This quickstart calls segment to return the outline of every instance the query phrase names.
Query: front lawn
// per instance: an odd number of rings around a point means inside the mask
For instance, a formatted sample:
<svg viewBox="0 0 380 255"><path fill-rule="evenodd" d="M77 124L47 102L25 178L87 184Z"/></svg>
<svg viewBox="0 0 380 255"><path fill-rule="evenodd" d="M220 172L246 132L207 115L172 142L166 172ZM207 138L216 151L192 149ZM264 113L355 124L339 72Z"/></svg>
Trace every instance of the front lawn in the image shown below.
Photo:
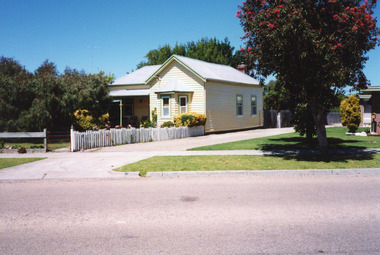
<svg viewBox="0 0 380 255"><path fill-rule="evenodd" d="M20 147L24 147L28 150L29 149L44 149L44 144L40 142L34 142L36 143L30 142L5 142L3 146L5 148L14 147L12 148L17 149ZM48 143L48 149L49 151L53 151L61 148L65 148L70 146L70 143Z"/></svg>
<svg viewBox="0 0 380 255"><path fill-rule="evenodd" d="M288 133L290 134L285 134L267 137L245 140L227 143L213 145L194 148L190 150L283 150L314 149L318 149L318 142L316 137L312 144L307 144L305 136L301 137L298 133ZM345 127L334 127L332 128L327 128L326 131L328 139L329 148L340 149L371 148L380 148L380 136L347 136L346 133L349 130Z"/></svg>
<svg viewBox="0 0 380 255"><path fill-rule="evenodd" d="M14 166L19 165L36 161L41 160L46 158L0 158L0 169L1 169Z"/></svg>
<svg viewBox="0 0 380 255"><path fill-rule="evenodd" d="M328 160L321 159L319 155L307 155L282 155L260 156L243 155L217 156L164 156L154 157L117 168L115 171L128 172L138 172L143 173L150 172L173 171L202 171L225 170L278 170L309 169L335 169L358 168L377 168L380 164L380 154L341 154L331 155Z"/></svg>

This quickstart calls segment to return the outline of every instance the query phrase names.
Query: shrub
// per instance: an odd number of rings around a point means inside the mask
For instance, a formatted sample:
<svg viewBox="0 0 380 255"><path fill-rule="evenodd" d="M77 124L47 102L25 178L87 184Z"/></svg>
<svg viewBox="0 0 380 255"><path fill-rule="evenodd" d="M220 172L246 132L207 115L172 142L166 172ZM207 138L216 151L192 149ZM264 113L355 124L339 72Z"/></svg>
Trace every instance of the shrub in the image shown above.
<svg viewBox="0 0 380 255"><path fill-rule="evenodd" d="M157 109L155 106L154 110L152 110L151 114L152 112L152 121L155 123L157 123L157 116L158 118L157 113Z"/></svg>
<svg viewBox="0 0 380 255"><path fill-rule="evenodd" d="M146 128L150 128L150 127L154 128L156 126L154 122L153 122L148 119L149 120L146 120L140 123L140 127Z"/></svg>
<svg viewBox="0 0 380 255"><path fill-rule="evenodd" d="M26 148L24 147L19 147L18 152L19 153L26 153Z"/></svg>
<svg viewBox="0 0 380 255"><path fill-rule="evenodd" d="M355 132L358 128L361 121L361 114L359 102L360 101L358 96L357 95L353 95L348 98L343 100L340 105L340 108L341 122L343 126L347 126L350 132Z"/></svg>
<svg viewBox="0 0 380 255"><path fill-rule="evenodd" d="M81 110L79 110L75 111L73 115L74 119L74 129L79 131L92 130L95 126L96 128L95 129L107 127L106 126L109 119L109 114L107 113L102 115L98 117L94 117L91 113L91 112L85 109Z"/></svg>
<svg viewBox="0 0 380 255"><path fill-rule="evenodd" d="M191 127L205 125L207 119L206 115L202 114L195 113L189 112L190 113L179 114L174 116L174 123L177 127L180 126L186 126Z"/></svg>
<svg viewBox="0 0 380 255"><path fill-rule="evenodd" d="M161 126L162 128L167 127L173 127L176 125L171 121L166 121L168 122L164 122Z"/></svg>

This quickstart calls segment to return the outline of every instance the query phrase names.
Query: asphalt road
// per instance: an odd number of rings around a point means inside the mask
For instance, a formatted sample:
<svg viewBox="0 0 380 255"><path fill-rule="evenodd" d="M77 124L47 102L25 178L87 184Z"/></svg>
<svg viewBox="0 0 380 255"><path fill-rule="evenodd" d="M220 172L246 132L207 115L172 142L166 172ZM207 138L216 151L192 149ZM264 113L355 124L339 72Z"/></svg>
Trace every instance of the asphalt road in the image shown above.
<svg viewBox="0 0 380 255"><path fill-rule="evenodd" d="M18 181L0 181L0 254L7 254L380 254L380 174L368 175L349 175L228 176L164 178L114 179L97 179Z"/></svg>

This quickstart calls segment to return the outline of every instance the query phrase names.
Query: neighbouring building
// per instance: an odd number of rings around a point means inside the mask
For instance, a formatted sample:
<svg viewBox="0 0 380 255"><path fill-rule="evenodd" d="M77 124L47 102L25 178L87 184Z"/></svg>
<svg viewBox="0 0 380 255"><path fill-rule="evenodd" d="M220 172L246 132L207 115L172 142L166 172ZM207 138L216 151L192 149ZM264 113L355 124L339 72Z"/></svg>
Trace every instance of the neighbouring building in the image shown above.
<svg viewBox="0 0 380 255"><path fill-rule="evenodd" d="M193 112L204 114L208 117L204 132L212 132L245 129L263 126L263 91L258 81L241 71L229 66L211 63L177 55L172 55L163 65L146 66L115 80L109 87L111 95L114 99L114 104L111 116L115 124L119 124L119 114L121 109L122 126L132 123L136 125L141 121L151 117L152 110L157 109L158 125L173 120L173 116L180 113Z"/></svg>
<svg viewBox="0 0 380 255"><path fill-rule="evenodd" d="M375 120L378 123L380 123L380 86L369 86L368 89L362 90L361 90L359 95L360 101L360 105L362 117L361 126L371 126L372 120L372 114L376 115ZM380 134L380 127L378 126L377 125L376 132Z"/></svg>

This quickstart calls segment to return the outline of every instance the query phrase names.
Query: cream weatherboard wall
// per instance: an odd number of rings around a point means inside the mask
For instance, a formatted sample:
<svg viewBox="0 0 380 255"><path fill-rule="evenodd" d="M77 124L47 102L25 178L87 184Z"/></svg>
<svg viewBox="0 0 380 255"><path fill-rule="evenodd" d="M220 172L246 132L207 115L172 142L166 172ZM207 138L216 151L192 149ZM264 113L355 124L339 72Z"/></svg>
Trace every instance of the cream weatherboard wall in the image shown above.
<svg viewBox="0 0 380 255"><path fill-rule="evenodd" d="M173 116L180 113L179 100L179 96L187 96L188 102L188 112L195 112L205 114L205 93L203 81L190 71L186 68L177 62L173 61L164 69L160 71L157 78L153 79L150 83L151 87L150 92L150 107L152 111L155 107L157 109L158 125L162 125L165 121L173 121ZM188 88L194 92L192 93L185 93L163 94L156 94L155 92L157 89L171 81L174 77ZM166 118L162 116L162 103L161 96L170 96L170 117Z"/></svg>
<svg viewBox="0 0 380 255"><path fill-rule="evenodd" d="M206 110L207 120L205 130L207 132L212 132L228 130L232 130L248 128L259 127L263 125L263 102L262 89L260 86L244 85L235 85L227 83L222 83L210 82L206 84ZM237 115L237 94L243 97L243 114L240 116ZM257 111L256 115L251 115L251 97L256 96L257 106L256 104Z"/></svg>

